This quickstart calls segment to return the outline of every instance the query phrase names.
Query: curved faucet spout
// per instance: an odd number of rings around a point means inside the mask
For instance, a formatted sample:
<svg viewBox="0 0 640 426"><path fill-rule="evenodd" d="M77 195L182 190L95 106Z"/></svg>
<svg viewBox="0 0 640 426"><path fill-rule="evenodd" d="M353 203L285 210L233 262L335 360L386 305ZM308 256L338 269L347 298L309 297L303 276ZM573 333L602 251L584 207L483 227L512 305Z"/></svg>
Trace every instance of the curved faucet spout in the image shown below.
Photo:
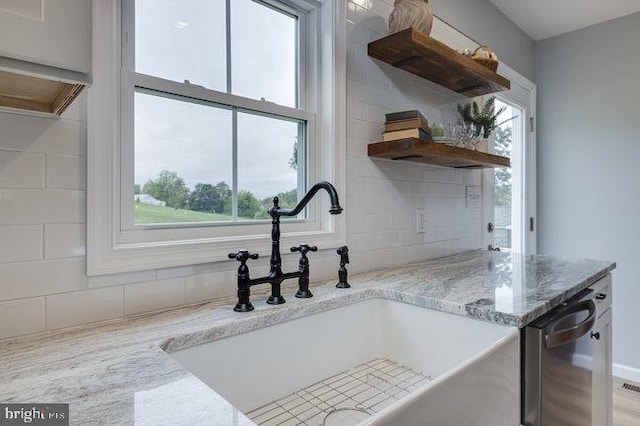
<svg viewBox="0 0 640 426"><path fill-rule="evenodd" d="M287 216L297 216L302 210L310 201L320 189L325 189L329 195L331 203L329 211L332 214L340 214L343 210L340 205L337 192L333 185L326 181L321 181L312 186L299 203L292 209L281 209L278 204L279 203L278 196L273 199L274 205L269 209L269 213L272 218Z"/></svg>

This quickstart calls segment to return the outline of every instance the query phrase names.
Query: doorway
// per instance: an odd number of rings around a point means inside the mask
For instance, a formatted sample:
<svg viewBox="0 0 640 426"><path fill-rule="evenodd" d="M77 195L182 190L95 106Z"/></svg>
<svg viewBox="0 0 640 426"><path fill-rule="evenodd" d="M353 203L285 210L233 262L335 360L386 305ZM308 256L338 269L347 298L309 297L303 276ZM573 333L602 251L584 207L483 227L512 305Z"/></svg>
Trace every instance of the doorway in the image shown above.
<svg viewBox="0 0 640 426"><path fill-rule="evenodd" d="M483 174L483 244L486 249L532 254L537 252L536 235L536 198L535 117L536 85L510 68L501 64L499 73L511 80L511 90L496 94L495 111L503 110L498 119L499 126L491 137L489 151L493 153L511 158L511 168L503 168L486 169Z"/></svg>

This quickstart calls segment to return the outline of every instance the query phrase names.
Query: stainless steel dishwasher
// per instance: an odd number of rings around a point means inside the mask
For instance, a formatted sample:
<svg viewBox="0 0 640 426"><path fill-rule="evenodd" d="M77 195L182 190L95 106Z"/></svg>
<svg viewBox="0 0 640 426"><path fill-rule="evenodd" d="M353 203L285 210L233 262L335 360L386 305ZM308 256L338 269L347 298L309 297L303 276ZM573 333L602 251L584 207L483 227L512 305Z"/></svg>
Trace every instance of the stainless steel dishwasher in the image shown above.
<svg viewBox="0 0 640 426"><path fill-rule="evenodd" d="M595 324L597 316L592 290L586 289L524 328L522 336L522 423L526 426L584 426L592 424L593 356L592 330Z"/></svg>

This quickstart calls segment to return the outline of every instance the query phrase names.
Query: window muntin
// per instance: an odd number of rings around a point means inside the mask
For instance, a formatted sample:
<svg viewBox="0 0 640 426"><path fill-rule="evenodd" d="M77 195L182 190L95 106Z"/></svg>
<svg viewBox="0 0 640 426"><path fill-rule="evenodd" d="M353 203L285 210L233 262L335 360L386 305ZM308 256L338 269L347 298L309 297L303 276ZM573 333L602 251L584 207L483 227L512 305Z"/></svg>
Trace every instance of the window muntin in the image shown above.
<svg viewBox="0 0 640 426"><path fill-rule="evenodd" d="M199 0L178 3L174 0L162 0L149 5L149 0L133 0L135 5L135 24L134 63L123 61L124 84L123 96L125 100L134 92L133 107L135 119L123 134L123 140L133 144L133 149L125 147L122 153L134 153L133 198L126 189L121 195L125 229L135 226L189 225L200 222L215 224L247 222L268 218L267 211L274 196L280 195L286 207L297 200L306 185L309 122L314 116L297 108L301 100L299 63L304 54L300 54L301 11L283 10L257 0L236 0L216 3L226 5L215 9ZM226 66L223 85L228 97L206 85L221 87L219 69L209 66L211 50L226 52L222 62ZM208 15L217 12L217 21L224 14L223 26L227 25L224 38L207 30ZM203 66L189 64L198 61L198 55L190 56L181 50L199 51L207 57ZM157 30L144 14L147 9L161 24ZM169 55L164 55L155 32L168 44ZM247 108L244 98L260 99ZM201 40L183 35L190 32L200 35ZM197 13L184 13L185 6L192 7ZM207 40L216 40L218 44L214 50ZM124 107L123 122L131 120ZM182 52L174 58L170 55L175 49ZM175 40L169 42L170 34L178 34Z"/></svg>

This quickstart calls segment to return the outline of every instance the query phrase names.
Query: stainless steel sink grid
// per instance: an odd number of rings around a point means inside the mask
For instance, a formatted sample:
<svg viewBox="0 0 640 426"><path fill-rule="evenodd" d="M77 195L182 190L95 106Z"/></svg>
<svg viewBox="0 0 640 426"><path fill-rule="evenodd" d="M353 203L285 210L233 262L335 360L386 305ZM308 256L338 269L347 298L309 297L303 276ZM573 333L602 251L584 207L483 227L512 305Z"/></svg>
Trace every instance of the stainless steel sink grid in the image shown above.
<svg viewBox="0 0 640 426"><path fill-rule="evenodd" d="M296 425L317 426L344 426L356 424L363 419L363 412L370 416L402 398L433 379L389 360L376 359L333 376L296 392L284 398L253 410L246 415L260 426L292 426Z"/></svg>

